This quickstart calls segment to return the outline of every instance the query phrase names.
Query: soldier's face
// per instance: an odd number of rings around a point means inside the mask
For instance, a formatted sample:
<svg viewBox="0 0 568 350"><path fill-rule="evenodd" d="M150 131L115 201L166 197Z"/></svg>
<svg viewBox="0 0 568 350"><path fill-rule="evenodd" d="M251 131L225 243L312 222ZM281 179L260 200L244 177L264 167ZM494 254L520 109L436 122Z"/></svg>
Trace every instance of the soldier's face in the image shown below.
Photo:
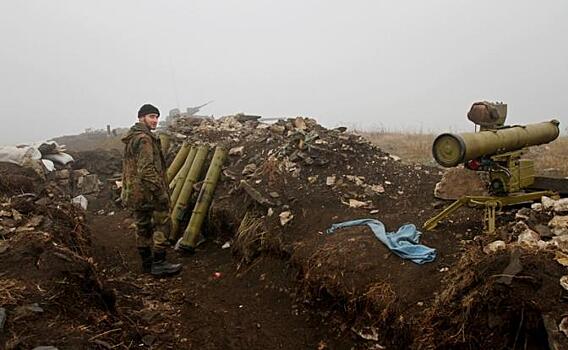
<svg viewBox="0 0 568 350"><path fill-rule="evenodd" d="M150 130L154 130L157 128L159 116L158 114L148 114L141 118L139 118L141 122L145 124Z"/></svg>

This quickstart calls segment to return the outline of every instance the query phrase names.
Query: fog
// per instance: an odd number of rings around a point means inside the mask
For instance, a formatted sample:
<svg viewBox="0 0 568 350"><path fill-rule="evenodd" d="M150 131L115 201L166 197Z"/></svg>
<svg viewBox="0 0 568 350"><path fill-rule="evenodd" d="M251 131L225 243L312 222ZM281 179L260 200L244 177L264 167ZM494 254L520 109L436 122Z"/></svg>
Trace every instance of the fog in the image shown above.
<svg viewBox="0 0 568 350"><path fill-rule="evenodd" d="M51 137L82 132L85 128L126 127L135 122L137 109L144 103L153 103L166 115L171 108L184 108L215 100L201 114L219 116L241 112L269 117L310 115L326 126L347 125L354 128L417 131L472 130L466 114L472 102L479 100L497 100L509 103L509 122L519 124L558 118L564 130L568 121L568 2L564 0L538 1L461 1L457 0L361 1L300 0L274 1L157 1L123 0L118 1L2 0L0 4L0 110L1 118L0 145L43 140Z"/></svg>

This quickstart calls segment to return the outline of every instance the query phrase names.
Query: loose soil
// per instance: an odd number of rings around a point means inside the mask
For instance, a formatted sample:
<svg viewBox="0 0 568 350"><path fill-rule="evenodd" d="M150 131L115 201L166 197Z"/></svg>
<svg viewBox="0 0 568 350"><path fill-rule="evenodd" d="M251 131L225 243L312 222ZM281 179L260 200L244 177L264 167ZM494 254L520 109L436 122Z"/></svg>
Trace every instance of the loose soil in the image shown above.
<svg viewBox="0 0 568 350"><path fill-rule="evenodd" d="M436 261L421 266L395 256L364 227L352 227L325 234L332 223L369 217L382 221L390 232L409 222L419 227L446 204L433 199L433 189L441 174L438 168L403 163L355 135L325 129L309 120L299 119L278 122L268 128L257 128L253 122L205 122L198 126L176 125L172 132L184 134L190 142L245 148L228 157L202 232L208 240L189 256L168 250L169 259L185 266L179 277L160 279L141 274L129 212L115 206L108 189L90 201L86 220L65 218L66 224L52 227L49 239L10 240L11 249L1 254L0 267L8 271L3 281L17 281L23 275L30 291L36 282L49 287L50 294L32 292L27 301L42 303L45 318L31 317L24 323L9 317L7 328L12 337L0 336L0 343L18 349L51 343L62 349L128 349L132 348L187 349L549 349L553 343L565 346L565 338L556 327L568 310L559 280L566 270L555 261L554 251L514 245L493 254L482 253L483 246L494 238L482 235L481 210L463 207L433 231L422 233L422 243L438 250ZM82 153L83 166L93 170L108 169L108 177L117 170L117 158L94 153ZM46 274L34 265L53 254L54 242L66 248L71 259L45 260L55 267ZM518 238L510 229L515 210L499 218L500 233L510 243ZM14 206L25 215L39 215L44 209L23 204ZM282 224L280 214L289 211L294 219ZM172 159L180 143L174 142L167 159ZM11 316L18 305L8 305ZM73 291L56 285L73 285ZM200 189L196 186L192 206Z"/></svg>

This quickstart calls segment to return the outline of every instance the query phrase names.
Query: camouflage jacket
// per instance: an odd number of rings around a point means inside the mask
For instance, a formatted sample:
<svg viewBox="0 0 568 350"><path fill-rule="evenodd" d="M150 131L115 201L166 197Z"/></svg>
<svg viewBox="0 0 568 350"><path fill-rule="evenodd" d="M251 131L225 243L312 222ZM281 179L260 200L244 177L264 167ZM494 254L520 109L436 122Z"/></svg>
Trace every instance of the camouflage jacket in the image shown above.
<svg viewBox="0 0 568 350"><path fill-rule="evenodd" d="M156 209L167 209L169 206L169 198L168 187L166 177L166 164L161 149L160 140L152 134L149 128L142 123L136 123L122 140L125 144L123 167L123 187L121 196L124 203L129 207L135 209L151 208Z"/></svg>

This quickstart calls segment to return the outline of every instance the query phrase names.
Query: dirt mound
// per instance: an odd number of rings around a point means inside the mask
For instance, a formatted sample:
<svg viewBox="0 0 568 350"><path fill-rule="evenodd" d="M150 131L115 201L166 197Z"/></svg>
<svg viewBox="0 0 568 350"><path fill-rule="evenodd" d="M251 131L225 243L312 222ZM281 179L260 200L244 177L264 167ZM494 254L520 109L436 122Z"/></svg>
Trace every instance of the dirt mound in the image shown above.
<svg viewBox="0 0 568 350"><path fill-rule="evenodd" d="M539 252L532 249L517 247L486 256L478 250L473 250L461 259L457 266L444 282L444 286L434 304L428 311L423 324L423 333L419 338L417 349L511 349L515 348L534 349L546 349L554 344L548 344L549 338L554 339L554 330L568 310L567 306L561 304L567 292L560 286L559 280L565 273L565 268L554 260L554 253L550 251ZM564 348L568 345L563 335L554 345ZM546 329L545 320L553 320L554 328Z"/></svg>
<svg viewBox="0 0 568 350"><path fill-rule="evenodd" d="M5 349L30 349L40 345L65 344L73 348L96 348L102 344L96 335L116 328L117 322L123 322L116 313L114 293L105 287L92 261L90 250L90 234L84 223L84 212L61 198L27 196L5 198L0 204L0 272L0 304L6 315L5 324L0 333L0 348ZM121 332L115 331L111 338L119 339L132 328L128 325L120 328Z"/></svg>
<svg viewBox="0 0 568 350"><path fill-rule="evenodd" d="M91 173L96 174L103 178L109 177L122 172L122 156L121 151L114 149L107 150L99 149L95 150L89 150L74 152L70 152L75 160L72 165L73 169L86 169Z"/></svg>
<svg viewBox="0 0 568 350"><path fill-rule="evenodd" d="M230 150L205 230L211 234L233 235L232 246L241 268L266 255L281 257L297 270L297 300L320 312L337 329L364 338L362 330L377 332L370 338L392 348L405 349L415 340L410 329L419 323L425 309L434 301L436 289L444 275L442 271L458 259L463 245L455 243L461 239L470 239L482 229L477 223L479 213L466 208L450 225L441 224L441 232L423 234L423 243L439 250L439 255L434 263L419 266L395 256L365 228L343 229L330 236L323 233L334 223L361 218L373 218L381 221L393 232L404 223L413 223L418 227L438 210L432 194L440 175L438 169L424 166L403 164L395 157L372 145L361 137L338 129L329 130L306 118L283 120L270 125L249 121L242 123L230 118L222 120L205 120L197 127L178 128L171 131L185 132L190 142L224 146Z"/></svg>
<svg viewBox="0 0 568 350"><path fill-rule="evenodd" d="M3 162L0 162L0 195L11 195L24 193L35 192L41 181L40 177L31 168L19 166L15 164Z"/></svg>

